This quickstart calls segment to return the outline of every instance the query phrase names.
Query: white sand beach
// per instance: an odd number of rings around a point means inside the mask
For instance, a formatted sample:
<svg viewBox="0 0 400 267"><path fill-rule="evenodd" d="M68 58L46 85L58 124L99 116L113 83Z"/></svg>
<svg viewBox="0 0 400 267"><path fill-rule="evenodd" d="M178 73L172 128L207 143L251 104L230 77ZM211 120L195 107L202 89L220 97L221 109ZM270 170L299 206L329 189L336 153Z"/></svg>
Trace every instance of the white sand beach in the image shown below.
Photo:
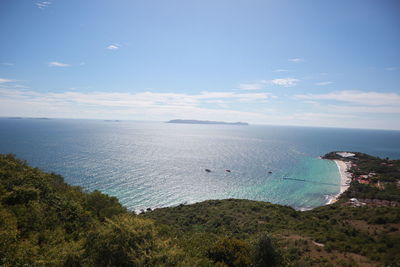
<svg viewBox="0 0 400 267"><path fill-rule="evenodd" d="M340 174L341 178L340 187L340 192L336 195L330 198L327 204L331 204L336 202L341 194L343 193L349 188L352 176L348 171L349 170L351 166L351 162L347 162L340 160L334 160L334 161L338 167Z"/></svg>

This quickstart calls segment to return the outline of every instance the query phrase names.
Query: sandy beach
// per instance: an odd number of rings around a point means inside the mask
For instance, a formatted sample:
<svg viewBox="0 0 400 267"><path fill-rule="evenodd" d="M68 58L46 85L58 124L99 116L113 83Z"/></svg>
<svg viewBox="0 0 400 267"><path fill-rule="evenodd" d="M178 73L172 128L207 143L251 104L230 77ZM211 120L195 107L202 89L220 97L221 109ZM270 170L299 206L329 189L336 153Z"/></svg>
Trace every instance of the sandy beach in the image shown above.
<svg viewBox="0 0 400 267"><path fill-rule="evenodd" d="M340 160L334 160L334 161L338 167L340 174L341 178L340 185L340 192L336 195L330 198L327 204L331 204L336 202L341 194L343 193L349 188L351 180L352 175L348 172L349 168L351 167L351 163Z"/></svg>

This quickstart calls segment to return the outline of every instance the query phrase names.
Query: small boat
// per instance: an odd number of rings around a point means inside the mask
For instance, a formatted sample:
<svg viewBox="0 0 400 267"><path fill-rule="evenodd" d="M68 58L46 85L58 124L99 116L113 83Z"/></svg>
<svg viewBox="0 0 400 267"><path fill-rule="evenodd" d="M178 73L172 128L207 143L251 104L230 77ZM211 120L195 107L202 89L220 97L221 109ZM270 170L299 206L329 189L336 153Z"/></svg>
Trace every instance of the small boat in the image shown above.
<svg viewBox="0 0 400 267"><path fill-rule="evenodd" d="M272 171L268 171L268 174L272 174Z"/></svg>
<svg viewBox="0 0 400 267"><path fill-rule="evenodd" d="M209 169L205 169L206 172L211 172L211 170Z"/></svg>
<svg viewBox="0 0 400 267"><path fill-rule="evenodd" d="M230 173L232 171L228 169L225 169L227 170L225 171Z"/></svg>

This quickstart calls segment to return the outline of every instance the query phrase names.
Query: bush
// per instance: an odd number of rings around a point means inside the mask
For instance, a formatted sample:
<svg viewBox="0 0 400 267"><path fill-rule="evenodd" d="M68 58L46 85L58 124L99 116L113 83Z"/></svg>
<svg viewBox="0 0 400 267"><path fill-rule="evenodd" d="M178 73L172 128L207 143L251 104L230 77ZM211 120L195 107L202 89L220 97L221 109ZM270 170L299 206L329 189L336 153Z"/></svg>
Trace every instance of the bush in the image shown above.
<svg viewBox="0 0 400 267"><path fill-rule="evenodd" d="M154 255L156 254L159 248L156 236L156 231L153 222L149 220L137 218L135 215L123 215L117 216L112 220L106 218L106 223L98 227L88 235L85 245L85 256L90 266L140 266L149 265Z"/></svg>
<svg viewBox="0 0 400 267"><path fill-rule="evenodd" d="M271 267L280 265L279 264L280 256L274 247L272 242L270 238L265 234L263 234L258 240L256 244L255 255L255 260L256 266L271 266Z"/></svg>
<svg viewBox="0 0 400 267"><path fill-rule="evenodd" d="M252 261L251 260L251 249L249 244L244 241L232 238L222 238L215 243L207 252L207 256L212 260L218 265L224 264L231 267L235 266L250 266Z"/></svg>
<svg viewBox="0 0 400 267"><path fill-rule="evenodd" d="M7 194L6 195L4 201L6 204L11 205L22 204L26 204L30 201L35 200L37 200L39 195L39 190L35 188L31 187L15 186L12 191Z"/></svg>
<svg viewBox="0 0 400 267"><path fill-rule="evenodd" d="M126 208L125 208L119 203L117 198L113 197L111 197L96 190L95 191L87 195L87 201L86 199L87 207L87 208L93 212L98 217L102 219L107 218L111 218L112 216L120 214L126 212Z"/></svg>

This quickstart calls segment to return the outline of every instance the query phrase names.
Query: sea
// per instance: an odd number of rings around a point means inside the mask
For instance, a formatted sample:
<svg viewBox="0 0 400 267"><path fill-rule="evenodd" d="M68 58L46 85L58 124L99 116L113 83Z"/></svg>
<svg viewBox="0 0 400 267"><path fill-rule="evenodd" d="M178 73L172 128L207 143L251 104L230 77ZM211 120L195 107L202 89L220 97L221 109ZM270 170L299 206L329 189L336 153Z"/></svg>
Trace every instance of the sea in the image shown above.
<svg viewBox="0 0 400 267"><path fill-rule="evenodd" d="M104 193L117 197L121 203L129 209L137 212L143 209L173 206L193 203L210 199L221 199L234 198L264 201L290 206L296 209L303 210L325 205L331 196L338 194L340 187L340 176L336 164L329 160L324 160L319 157L331 151L357 151L385 158L400 159L400 131L327 128L254 125L245 126L192 124L176 124L161 122L117 121L62 119L38 119L0 118L0 153L10 153L45 171L61 174L67 183L81 187L86 191L99 190Z"/></svg>

